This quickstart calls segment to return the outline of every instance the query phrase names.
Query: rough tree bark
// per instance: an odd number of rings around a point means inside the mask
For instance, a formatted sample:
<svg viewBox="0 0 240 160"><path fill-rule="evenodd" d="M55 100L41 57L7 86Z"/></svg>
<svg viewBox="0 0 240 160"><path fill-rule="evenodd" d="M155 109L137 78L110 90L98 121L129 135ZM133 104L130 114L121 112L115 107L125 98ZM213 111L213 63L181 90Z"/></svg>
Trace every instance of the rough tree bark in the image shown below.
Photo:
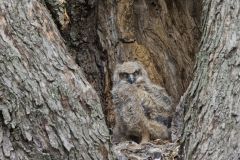
<svg viewBox="0 0 240 160"><path fill-rule="evenodd" d="M109 148L108 144L109 134L105 122L100 101L95 91L87 81L80 69L71 58L62 38L50 15L44 6L36 0L5 0L0 2L0 97L0 159L24 160L31 159L37 160L52 159L108 159L109 154L108 152Z"/></svg>
<svg viewBox="0 0 240 160"><path fill-rule="evenodd" d="M100 97L103 97L103 86L104 80L103 73L104 73L103 69L103 65L104 55L100 50L97 43L97 32L96 28L97 24L97 6L98 4L96 0L86 0L88 1L82 0L78 1L74 0L45 0L46 4L54 19L63 37L66 41L68 47L71 51L72 56L74 56L78 65L82 68L87 78L90 83L100 95Z"/></svg>
<svg viewBox="0 0 240 160"><path fill-rule="evenodd" d="M91 0L45 0L46 5L51 12L52 18L44 6L36 0L5 0L0 2L0 116L0 159L107 159L109 150L108 141L108 131L105 123L99 98L91 86L94 86L100 96L103 104L111 109L111 97L109 93L111 86L111 79L115 64L134 59L141 61L149 72L152 81L165 87L176 102L186 89L192 77L192 72L199 35L199 21L201 6L201 1L195 0ZM224 1L220 0L204 0L202 4L203 8L202 23L203 33L198 56L194 79L178 107L185 108L185 114L182 141L182 151L184 159L238 159L240 155L240 147L238 141L240 134L239 117L239 94L240 90L239 83L240 62L239 51L239 0ZM79 68L69 54L75 57L77 62L83 69L88 80L88 82ZM111 112L107 117L109 122L112 122ZM52 16L58 28L53 23Z"/></svg>
<svg viewBox="0 0 240 160"><path fill-rule="evenodd" d="M200 46L200 50L197 56L197 61L194 78L186 94L183 98L180 107L185 107L184 129L183 131L182 146L183 159L190 160L190 159L199 160L240 160L240 73L240 28L240 2L237 0L225 1L219 0L215 1L209 0L204 0L203 5L202 22L203 34Z"/></svg>

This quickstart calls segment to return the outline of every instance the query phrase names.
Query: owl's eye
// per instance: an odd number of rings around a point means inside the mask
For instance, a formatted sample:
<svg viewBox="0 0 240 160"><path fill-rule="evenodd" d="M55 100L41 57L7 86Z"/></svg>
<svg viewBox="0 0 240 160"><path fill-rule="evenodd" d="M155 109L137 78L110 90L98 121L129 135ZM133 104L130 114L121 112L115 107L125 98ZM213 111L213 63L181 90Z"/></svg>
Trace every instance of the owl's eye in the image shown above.
<svg viewBox="0 0 240 160"><path fill-rule="evenodd" d="M128 77L128 73L120 73L119 75L121 79L127 79Z"/></svg>
<svg viewBox="0 0 240 160"><path fill-rule="evenodd" d="M135 71L134 74L133 72L134 76L136 76L141 74L140 70Z"/></svg>

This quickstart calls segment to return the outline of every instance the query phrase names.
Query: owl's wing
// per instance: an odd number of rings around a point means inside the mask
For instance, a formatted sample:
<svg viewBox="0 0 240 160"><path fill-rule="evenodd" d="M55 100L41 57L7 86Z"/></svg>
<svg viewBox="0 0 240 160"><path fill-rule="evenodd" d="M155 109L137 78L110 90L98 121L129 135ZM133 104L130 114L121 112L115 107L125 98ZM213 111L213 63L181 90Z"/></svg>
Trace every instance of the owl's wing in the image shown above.
<svg viewBox="0 0 240 160"><path fill-rule="evenodd" d="M156 103L159 106L163 107L164 110L168 112L171 112L172 110L172 101L170 97L167 93L165 89L159 86L152 84L148 84L150 85L145 85L144 87L147 93L149 93L149 94Z"/></svg>
<svg viewBox="0 0 240 160"><path fill-rule="evenodd" d="M150 96L152 95L145 91L142 91L145 93L140 97L142 98L141 103L141 107L143 108L144 114L149 120L151 120L155 121L164 125L168 128L171 126L171 117L169 113L169 112L162 108L162 106L159 106L158 102Z"/></svg>

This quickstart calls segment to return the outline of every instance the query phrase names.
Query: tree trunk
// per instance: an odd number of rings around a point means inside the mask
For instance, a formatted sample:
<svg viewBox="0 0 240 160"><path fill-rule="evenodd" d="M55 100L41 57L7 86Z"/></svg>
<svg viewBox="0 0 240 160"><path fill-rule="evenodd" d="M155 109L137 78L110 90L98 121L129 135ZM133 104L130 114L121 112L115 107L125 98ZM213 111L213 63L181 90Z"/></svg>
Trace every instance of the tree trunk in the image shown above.
<svg viewBox="0 0 240 160"><path fill-rule="evenodd" d="M0 2L0 97L0 160L10 159L14 160L27 159L41 160L46 159L103 159L108 159L109 153L109 145L108 147L109 134L105 122L100 101L95 91L87 81L80 69L71 58L69 53L56 27L44 5L35 0L23 0L13 1L5 0Z"/></svg>
<svg viewBox="0 0 240 160"><path fill-rule="evenodd" d="M238 1L182 0L99 0L45 0L46 6L35 0L28 1L24 0L2 0L0 4L0 98L0 159L110 159L109 152L109 134L105 122L102 107L107 115L107 123L111 126L114 120L112 109L110 92L112 75L115 65L124 61L137 60L144 64L153 82L163 86L173 98L176 103L187 88L192 78L193 67L200 33L199 26L201 7L202 11L202 29L203 33L197 60L194 79L182 99L178 107L184 109L185 120L174 119L180 123L185 123L181 144L183 159L236 159L240 158L240 152L238 140L240 135L239 117L239 73L240 69L239 44L239 9L240 5ZM74 61L85 71L85 77ZM50 15L45 7L51 12L52 18ZM55 26L52 17L55 21Z"/></svg>
<svg viewBox="0 0 240 160"><path fill-rule="evenodd" d="M185 107L184 130L183 128L182 147L183 159L188 160L192 159L197 160L240 160L240 85L240 52L239 48L240 44L240 18L240 2L236 0L234 1L219 1L204 0L203 4L202 23L203 33L200 46L200 50L197 56L197 61L194 78L185 96L182 100L180 107Z"/></svg>

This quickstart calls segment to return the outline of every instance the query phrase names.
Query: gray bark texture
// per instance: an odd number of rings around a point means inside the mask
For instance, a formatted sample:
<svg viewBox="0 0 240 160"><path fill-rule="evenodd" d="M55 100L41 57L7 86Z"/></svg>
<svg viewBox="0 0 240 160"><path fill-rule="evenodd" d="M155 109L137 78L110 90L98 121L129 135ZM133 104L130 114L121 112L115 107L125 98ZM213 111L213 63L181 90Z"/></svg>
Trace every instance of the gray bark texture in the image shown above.
<svg viewBox="0 0 240 160"><path fill-rule="evenodd" d="M147 70L152 81L164 87L173 98L176 103L187 88L177 108L177 113L173 120L175 139L179 138L182 130L181 147L182 159L207 160L239 160L240 154L240 55L239 47L240 37L240 0L180 0L78 0L0 0L0 144L0 160L22 160L101 159L111 159L109 151L109 134L106 126L101 102L104 106L107 121L111 127L114 122L114 114L112 108L110 91L112 86L111 81L115 65L124 61L137 60L143 63ZM196 57L195 76L192 75L199 35L202 30L202 38L199 46L200 50ZM200 10L202 10L202 26L200 26ZM192 79L190 86L186 88ZM81 69L85 72L85 77Z"/></svg>
<svg viewBox="0 0 240 160"><path fill-rule="evenodd" d="M0 160L54 160L67 159L71 160L78 159L108 159L109 153L109 145L108 147L109 134L105 122L100 101L97 94L87 81L78 65L71 59L70 54L53 21L45 6L36 0L4 0L0 2L0 104Z"/></svg>
<svg viewBox="0 0 240 160"><path fill-rule="evenodd" d="M182 141L182 147L183 159L188 160L240 160L240 73L240 28L240 1L236 0L225 1L219 0L204 0L203 2L202 25L203 33L200 45L200 50L197 56L197 61L194 78L185 95L180 103L180 107L184 107L185 109L184 125Z"/></svg>

